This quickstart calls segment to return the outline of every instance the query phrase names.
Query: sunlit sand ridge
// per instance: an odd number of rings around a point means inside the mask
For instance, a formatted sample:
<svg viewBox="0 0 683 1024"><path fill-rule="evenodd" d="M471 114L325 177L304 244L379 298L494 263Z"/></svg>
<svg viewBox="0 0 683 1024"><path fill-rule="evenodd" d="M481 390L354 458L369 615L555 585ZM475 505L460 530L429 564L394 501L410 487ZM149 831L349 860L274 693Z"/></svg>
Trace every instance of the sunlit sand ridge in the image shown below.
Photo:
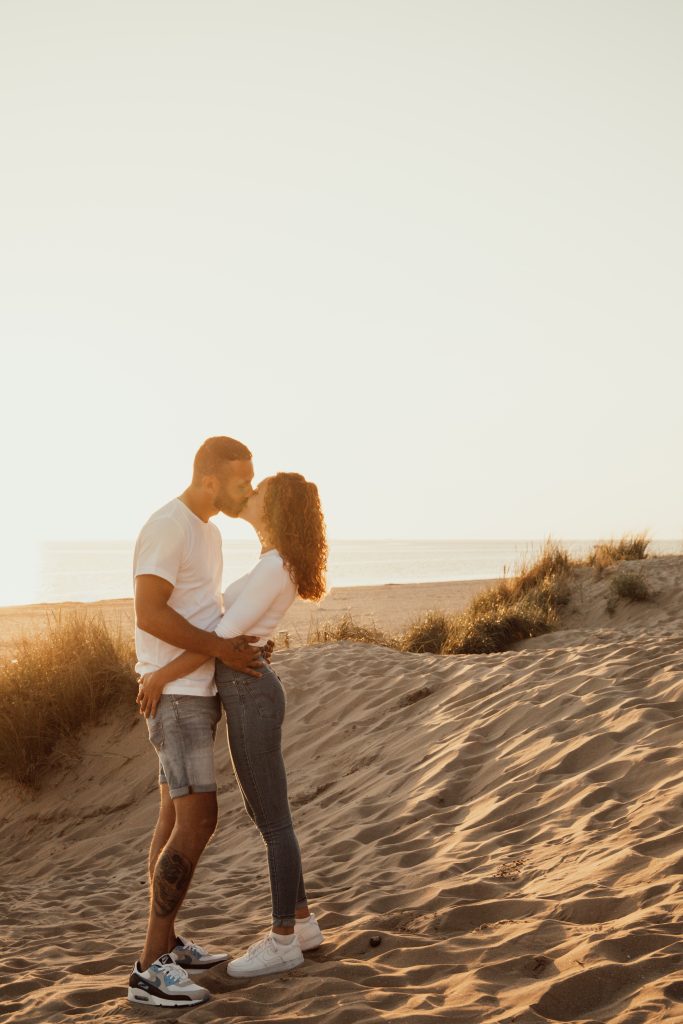
<svg viewBox="0 0 683 1024"><path fill-rule="evenodd" d="M328 940L302 967L285 977L236 983L217 967L206 982L214 1001L172 1017L196 1021L448 1022L529 1024L546 1021L683 1022L683 770L680 747L683 695L682 559L671 557L608 569L599 579L589 568L577 572L559 630L495 655L434 656L350 643L291 649L275 656L289 696L286 741L291 796L311 897ZM140 1016L123 999L125 978L140 944L144 922L146 848L156 808L155 760L142 723L126 710L117 720L87 732L76 753L66 748L35 798L13 789L3 805L1 832L5 956L1 965L0 1000L14 1022L129 1021ZM198 869L182 920L182 930L207 945L240 953L268 921L267 874L262 844L240 804L222 739L217 745L222 823ZM614 600L613 576L625 569L641 572L651 591L650 601Z"/></svg>

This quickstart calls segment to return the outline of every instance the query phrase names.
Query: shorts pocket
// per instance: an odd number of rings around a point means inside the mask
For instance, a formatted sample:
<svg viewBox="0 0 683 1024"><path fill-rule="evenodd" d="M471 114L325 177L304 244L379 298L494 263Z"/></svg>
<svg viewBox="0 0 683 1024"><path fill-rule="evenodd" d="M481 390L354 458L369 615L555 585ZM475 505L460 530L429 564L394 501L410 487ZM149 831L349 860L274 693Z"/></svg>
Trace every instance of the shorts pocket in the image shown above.
<svg viewBox="0 0 683 1024"><path fill-rule="evenodd" d="M150 741L157 751L163 747L164 739L164 732L162 719L158 708L155 716L147 718L147 722Z"/></svg>

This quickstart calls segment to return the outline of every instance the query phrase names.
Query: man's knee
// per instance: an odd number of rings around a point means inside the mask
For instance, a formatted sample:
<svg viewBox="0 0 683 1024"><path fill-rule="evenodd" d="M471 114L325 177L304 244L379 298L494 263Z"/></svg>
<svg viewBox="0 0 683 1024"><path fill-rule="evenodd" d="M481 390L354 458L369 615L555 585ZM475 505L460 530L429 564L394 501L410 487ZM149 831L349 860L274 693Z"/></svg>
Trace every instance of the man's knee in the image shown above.
<svg viewBox="0 0 683 1024"><path fill-rule="evenodd" d="M184 849L190 850L204 847L208 843L215 831L217 825L215 818L202 816L191 822L184 821L182 825L176 824L169 842Z"/></svg>
<svg viewBox="0 0 683 1024"><path fill-rule="evenodd" d="M175 833L191 837L203 838L206 842L213 834L217 825L218 810L215 794L198 794L183 798L183 804L178 809L175 826ZM191 798L196 795L196 799Z"/></svg>

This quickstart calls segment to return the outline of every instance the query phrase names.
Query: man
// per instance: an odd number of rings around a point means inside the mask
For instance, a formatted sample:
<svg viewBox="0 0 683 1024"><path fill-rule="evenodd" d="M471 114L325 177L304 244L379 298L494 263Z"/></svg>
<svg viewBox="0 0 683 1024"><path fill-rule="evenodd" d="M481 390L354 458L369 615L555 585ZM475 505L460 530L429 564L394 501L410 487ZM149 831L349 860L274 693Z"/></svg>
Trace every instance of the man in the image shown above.
<svg viewBox="0 0 683 1024"><path fill-rule="evenodd" d="M256 637L220 638L213 631L222 615L222 556L220 532L210 519L220 511L236 519L252 493L253 468L251 453L243 444L225 436L207 439L195 455L192 482L182 495L155 512L144 526L137 541L134 560L137 666L141 676L167 664L185 649L206 655L208 660L187 677L169 684L163 692L154 716L148 719L150 739L159 753L161 806L149 853L150 907L145 947L129 978L128 1000L167 1007L193 1005L210 998L207 990L193 983L186 972L204 970L228 959L226 953L211 954L175 935L175 920L199 859L216 827L217 807L213 746L221 709L213 679L215 657L240 672L258 677L259 652L249 645Z"/></svg>

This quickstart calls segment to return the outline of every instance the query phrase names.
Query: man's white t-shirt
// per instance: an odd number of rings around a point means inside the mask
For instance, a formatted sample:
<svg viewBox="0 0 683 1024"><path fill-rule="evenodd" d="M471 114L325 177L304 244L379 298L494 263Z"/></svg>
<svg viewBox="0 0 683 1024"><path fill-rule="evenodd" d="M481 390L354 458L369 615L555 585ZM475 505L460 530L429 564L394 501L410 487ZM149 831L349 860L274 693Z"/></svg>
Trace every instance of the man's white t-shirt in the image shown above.
<svg viewBox="0 0 683 1024"><path fill-rule="evenodd" d="M136 544L133 563L134 577L147 574L161 577L174 586L168 605L196 627L213 632L221 618L222 610L221 582L222 578L222 553L221 534L215 524L201 520L177 497L153 514L141 530ZM136 627L135 633L137 658L136 671L141 675L163 667L184 651ZM217 692L214 681L215 659L210 659L190 674L167 685L164 689L165 694L212 696Z"/></svg>

